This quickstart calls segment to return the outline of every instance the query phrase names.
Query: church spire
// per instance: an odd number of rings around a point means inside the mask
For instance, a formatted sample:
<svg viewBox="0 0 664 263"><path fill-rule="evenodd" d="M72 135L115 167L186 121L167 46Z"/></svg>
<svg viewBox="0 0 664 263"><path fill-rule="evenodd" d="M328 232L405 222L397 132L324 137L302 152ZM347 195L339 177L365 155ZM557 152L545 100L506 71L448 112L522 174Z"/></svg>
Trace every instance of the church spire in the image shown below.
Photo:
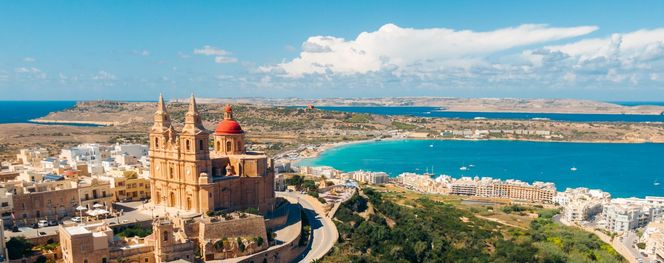
<svg viewBox="0 0 664 263"><path fill-rule="evenodd" d="M198 113L197 107L194 95L194 93L192 93L190 99L188 112L193 112Z"/></svg>
<svg viewBox="0 0 664 263"><path fill-rule="evenodd" d="M183 128L183 132L188 132L197 133L205 130L201 120L200 115L198 111L196 102L194 94L192 93L189 104L188 110L185 116L185 125Z"/></svg>
<svg viewBox="0 0 664 263"><path fill-rule="evenodd" d="M152 130L157 131L162 131L167 129L171 127L171 124L170 117L166 109L166 106L164 102L163 96L161 93L157 104L157 109L154 115L154 124L152 128Z"/></svg>

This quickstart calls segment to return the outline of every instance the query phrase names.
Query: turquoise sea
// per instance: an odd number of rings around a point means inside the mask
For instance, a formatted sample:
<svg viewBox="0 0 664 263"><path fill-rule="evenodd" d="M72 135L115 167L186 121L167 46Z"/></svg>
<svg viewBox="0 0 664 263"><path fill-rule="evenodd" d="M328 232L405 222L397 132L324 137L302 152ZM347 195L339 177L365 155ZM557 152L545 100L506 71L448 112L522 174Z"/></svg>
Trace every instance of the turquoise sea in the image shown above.
<svg viewBox="0 0 664 263"><path fill-rule="evenodd" d="M664 196L664 144L652 144L566 143L552 142L432 140L397 140L351 144L331 149L321 154L318 158L300 161L300 165L331 166L343 171L365 170L386 172L394 177L403 172L412 172L421 173L433 171L436 175L445 174L455 177L466 176L485 176L503 179L517 179L528 182L539 181L554 182L559 192L568 187L581 187L598 188L611 193L615 197L625 197ZM459 169L467 166L465 172ZM577 171L571 171L572 166Z"/></svg>

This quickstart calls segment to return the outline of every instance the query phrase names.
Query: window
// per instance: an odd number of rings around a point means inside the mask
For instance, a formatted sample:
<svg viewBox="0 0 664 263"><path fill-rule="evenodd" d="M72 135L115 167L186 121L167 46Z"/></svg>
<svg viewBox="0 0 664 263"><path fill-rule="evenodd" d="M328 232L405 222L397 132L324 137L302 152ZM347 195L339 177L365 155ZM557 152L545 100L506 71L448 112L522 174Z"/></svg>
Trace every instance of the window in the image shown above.
<svg viewBox="0 0 664 263"><path fill-rule="evenodd" d="M191 147L190 146L190 140L186 140L185 142L186 146L186 150L189 151Z"/></svg>
<svg viewBox="0 0 664 263"><path fill-rule="evenodd" d="M1 206L3 207L7 207L8 206L8 202L2 202Z"/></svg>
<svg viewBox="0 0 664 263"><path fill-rule="evenodd" d="M169 175L171 179L173 178L173 174L174 172L173 167L169 167Z"/></svg>
<svg viewBox="0 0 664 263"><path fill-rule="evenodd" d="M232 143L229 141L228 140L226 147L226 151L229 152L230 152L232 147Z"/></svg>
<svg viewBox="0 0 664 263"><path fill-rule="evenodd" d="M163 234L164 237L163 238L164 241L168 241L168 231L164 231Z"/></svg>
<svg viewBox="0 0 664 263"><path fill-rule="evenodd" d="M159 138L155 138L155 148L159 148Z"/></svg>
<svg viewBox="0 0 664 263"><path fill-rule="evenodd" d="M203 140L199 140L199 150L204 150L205 148L204 149L204 144Z"/></svg>
<svg viewBox="0 0 664 263"><path fill-rule="evenodd" d="M216 145L216 149L217 151L221 151L221 145L219 141L217 141Z"/></svg>

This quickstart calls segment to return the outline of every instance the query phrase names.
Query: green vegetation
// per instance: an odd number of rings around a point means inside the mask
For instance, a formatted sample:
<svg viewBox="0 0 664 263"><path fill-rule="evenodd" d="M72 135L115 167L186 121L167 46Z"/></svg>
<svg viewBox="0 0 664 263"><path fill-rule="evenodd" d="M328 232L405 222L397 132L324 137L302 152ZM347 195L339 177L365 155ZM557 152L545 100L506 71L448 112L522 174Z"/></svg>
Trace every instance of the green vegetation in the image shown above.
<svg viewBox="0 0 664 263"><path fill-rule="evenodd" d="M263 238L259 236L260 237L256 237L255 239L255 243L256 241L257 246L261 247L262 246L264 242Z"/></svg>
<svg viewBox="0 0 664 263"><path fill-rule="evenodd" d="M117 229L115 235L119 237L133 237L137 236L142 238L152 234L152 228L148 227L143 228L139 226L134 225L126 227Z"/></svg>
<svg viewBox="0 0 664 263"><path fill-rule="evenodd" d="M12 237L6 244L8 252L8 257L10 260L15 259L19 259L30 256L34 253L32 249L33 248L33 244L26 240L25 237L19 236L21 237Z"/></svg>
<svg viewBox="0 0 664 263"><path fill-rule="evenodd" d="M509 214L513 212L520 212L527 211L528 209L524 207L517 205L511 205L509 206L505 206L501 208L501 212L502 211L505 213Z"/></svg>
<svg viewBox="0 0 664 263"><path fill-rule="evenodd" d="M397 121L393 121L392 124L394 126L398 129L401 130L414 130L418 128L416 125L406 123Z"/></svg>
<svg viewBox="0 0 664 263"><path fill-rule="evenodd" d="M448 203L422 198L403 204L398 204L381 193L372 189L364 189L367 198L356 195L342 205L335 216L340 235L339 241L332 253L323 260L327 262L513 262L621 262L625 261L609 245L602 242L594 235L554 223L551 217L556 214L556 210L538 209L539 217L531 222L529 229L521 229L503 225L475 217L470 210L458 208ZM505 210L512 212L523 212L530 209L519 206L506 206ZM373 213L368 209L369 203L373 208Z"/></svg>
<svg viewBox="0 0 664 263"><path fill-rule="evenodd" d="M238 237L236 241L237 241L237 244L240 252L244 252L246 248L244 244L244 243L240 237Z"/></svg>
<svg viewBox="0 0 664 263"><path fill-rule="evenodd" d="M305 246L308 244L310 235L311 233L311 225L309 220L304 211L301 210L301 217L302 221L301 232L301 236L298 243L299 246Z"/></svg>
<svg viewBox="0 0 664 263"><path fill-rule="evenodd" d="M344 120L345 122L356 123L368 123L372 121L373 119L371 115L370 114L360 113L353 113L350 117Z"/></svg>

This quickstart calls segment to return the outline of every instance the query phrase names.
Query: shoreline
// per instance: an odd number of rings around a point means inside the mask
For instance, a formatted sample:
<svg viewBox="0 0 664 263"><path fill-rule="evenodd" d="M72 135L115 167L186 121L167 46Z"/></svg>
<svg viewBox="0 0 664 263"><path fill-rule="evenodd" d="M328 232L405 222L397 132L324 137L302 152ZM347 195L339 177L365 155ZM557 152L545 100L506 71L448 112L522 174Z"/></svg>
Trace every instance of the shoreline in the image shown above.
<svg viewBox="0 0 664 263"><path fill-rule="evenodd" d="M479 142L486 141L498 141L521 142L548 143L564 143L587 144L664 144L664 141L659 142L639 141L555 141L547 140L525 139L490 138L486 139L447 138L411 138L407 137L403 138L397 138L391 137L389 138L384 138L377 141L376 139L352 141L348 141L322 144L310 153L303 155L299 155L299 157L295 159L290 159L291 163L295 166L300 162L306 159L313 159L319 157L323 152L337 148L350 145L375 142L390 141L404 141L408 140L435 141L475 141ZM307 151L309 149L304 149L297 152L300 153Z"/></svg>
<svg viewBox="0 0 664 263"><path fill-rule="evenodd" d="M37 119L32 119L28 121L28 123L41 124L75 124L87 125L106 126L111 126L118 125L121 123L117 122L113 122L91 121L77 121L59 120Z"/></svg>

